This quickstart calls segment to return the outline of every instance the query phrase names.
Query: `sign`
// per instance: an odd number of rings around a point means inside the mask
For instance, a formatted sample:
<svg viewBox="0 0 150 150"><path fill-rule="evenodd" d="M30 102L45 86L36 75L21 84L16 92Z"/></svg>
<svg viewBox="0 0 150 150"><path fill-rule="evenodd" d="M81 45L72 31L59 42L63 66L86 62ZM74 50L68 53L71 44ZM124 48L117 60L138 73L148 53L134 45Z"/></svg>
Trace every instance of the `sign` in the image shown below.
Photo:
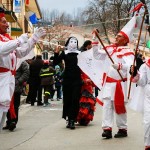
<svg viewBox="0 0 150 150"><path fill-rule="evenodd" d="M22 5L22 0L14 0L13 3L13 11L16 13L21 13Z"/></svg>

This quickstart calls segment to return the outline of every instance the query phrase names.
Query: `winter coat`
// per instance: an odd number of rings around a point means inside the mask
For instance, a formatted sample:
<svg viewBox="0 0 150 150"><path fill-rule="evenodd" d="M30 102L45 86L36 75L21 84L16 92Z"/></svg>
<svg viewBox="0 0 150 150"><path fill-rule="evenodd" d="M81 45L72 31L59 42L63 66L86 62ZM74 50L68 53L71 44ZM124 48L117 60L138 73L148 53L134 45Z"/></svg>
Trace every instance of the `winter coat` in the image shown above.
<svg viewBox="0 0 150 150"><path fill-rule="evenodd" d="M56 73L55 74L54 76L55 80L55 86L58 87L56 86L61 86L62 84L62 75L60 71Z"/></svg>
<svg viewBox="0 0 150 150"><path fill-rule="evenodd" d="M29 80L28 79L29 84L32 84L34 82L35 84L35 82L39 84L40 84L41 81L40 78L39 74L41 69L43 66L43 60L41 59L36 59L32 61L29 68L30 69L30 73Z"/></svg>
<svg viewBox="0 0 150 150"><path fill-rule="evenodd" d="M20 93L22 93L23 89L23 83L27 81L29 77L29 68L28 63L24 61L23 63L22 61L22 63L18 69L17 69L15 77L15 92Z"/></svg>
<svg viewBox="0 0 150 150"><path fill-rule="evenodd" d="M55 69L53 67L47 66L43 66L41 69L40 73L41 81L41 85L50 85L54 84L54 77Z"/></svg>

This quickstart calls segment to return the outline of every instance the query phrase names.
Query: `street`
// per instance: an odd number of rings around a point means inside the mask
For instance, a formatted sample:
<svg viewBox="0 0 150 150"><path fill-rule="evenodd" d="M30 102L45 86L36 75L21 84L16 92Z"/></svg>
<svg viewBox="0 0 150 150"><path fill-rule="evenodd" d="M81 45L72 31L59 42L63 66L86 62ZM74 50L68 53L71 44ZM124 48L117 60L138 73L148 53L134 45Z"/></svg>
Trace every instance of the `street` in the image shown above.
<svg viewBox="0 0 150 150"><path fill-rule="evenodd" d="M80 126L76 123L76 130L71 130L66 128L66 122L61 118L62 112L62 101L56 101L56 100L52 102L50 107L35 106L37 105L31 107L29 104L23 104L20 109L20 115L18 124L16 129L12 132L3 130L0 134L0 150L140 150L144 149L143 132L142 115L138 113L128 109L128 137L119 139L111 138L113 139L106 140L101 137L102 132L101 125L101 121L102 107L97 103L96 110L94 120L87 126ZM114 123L113 135L118 131Z"/></svg>

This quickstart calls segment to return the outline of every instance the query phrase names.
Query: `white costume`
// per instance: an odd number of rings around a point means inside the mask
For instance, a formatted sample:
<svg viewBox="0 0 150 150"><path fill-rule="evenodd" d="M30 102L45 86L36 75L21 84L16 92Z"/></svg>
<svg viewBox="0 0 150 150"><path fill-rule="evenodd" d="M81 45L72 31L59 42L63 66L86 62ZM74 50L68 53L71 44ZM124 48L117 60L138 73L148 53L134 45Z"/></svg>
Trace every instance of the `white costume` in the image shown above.
<svg viewBox="0 0 150 150"><path fill-rule="evenodd" d="M32 37L28 39L28 35L26 34L22 34L19 38L15 40L11 40L11 39L8 34L0 34L0 126L2 129L2 125L1 120L3 116L3 112L7 112L10 106L10 102L12 98L14 92L15 82L15 78L14 78L17 61L16 62L17 58L21 58L27 55L33 49L34 45L39 39L42 36L46 34L46 31L42 28L38 28L32 36Z"/></svg>
<svg viewBox="0 0 150 150"><path fill-rule="evenodd" d="M134 77L133 82L137 81L137 85L140 85L138 86L143 87L143 91L144 90L142 95L141 96L143 97L139 97L142 99L136 99L138 103L138 101L144 101L144 105L139 106L143 108L144 118L143 116L144 120L144 140L145 146L149 146L150 148L150 58L147 62L140 67L139 74L136 74L138 75Z"/></svg>
<svg viewBox="0 0 150 150"><path fill-rule="evenodd" d="M117 70L112 67L112 63L104 50L98 50L98 45L94 45L93 48L93 53L95 58L103 62L103 68L105 68L104 72L103 85L102 89L100 93L100 97L104 104L103 109L102 128L105 130L111 130L111 129L113 125L114 109L115 109L116 113L116 119L117 127L120 129L127 129L127 117L124 102L127 102L127 77L129 70L130 67L133 62L134 57L134 53L131 51L129 47L125 46L120 47L110 46L106 47L110 55L116 64L120 64L120 70L119 70L125 82L122 81L121 78L118 73Z"/></svg>

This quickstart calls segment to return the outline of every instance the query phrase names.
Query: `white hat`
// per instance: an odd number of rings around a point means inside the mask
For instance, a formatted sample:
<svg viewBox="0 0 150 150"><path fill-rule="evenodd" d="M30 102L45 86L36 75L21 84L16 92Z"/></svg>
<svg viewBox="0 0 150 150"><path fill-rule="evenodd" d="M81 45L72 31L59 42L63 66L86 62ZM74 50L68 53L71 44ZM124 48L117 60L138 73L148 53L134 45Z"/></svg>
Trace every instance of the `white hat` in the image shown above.
<svg viewBox="0 0 150 150"><path fill-rule="evenodd" d="M138 16L133 16L131 20L123 27L119 33L123 35L124 37L128 39L128 42L131 42L133 38L133 34L135 29L137 25L136 23L137 17Z"/></svg>

